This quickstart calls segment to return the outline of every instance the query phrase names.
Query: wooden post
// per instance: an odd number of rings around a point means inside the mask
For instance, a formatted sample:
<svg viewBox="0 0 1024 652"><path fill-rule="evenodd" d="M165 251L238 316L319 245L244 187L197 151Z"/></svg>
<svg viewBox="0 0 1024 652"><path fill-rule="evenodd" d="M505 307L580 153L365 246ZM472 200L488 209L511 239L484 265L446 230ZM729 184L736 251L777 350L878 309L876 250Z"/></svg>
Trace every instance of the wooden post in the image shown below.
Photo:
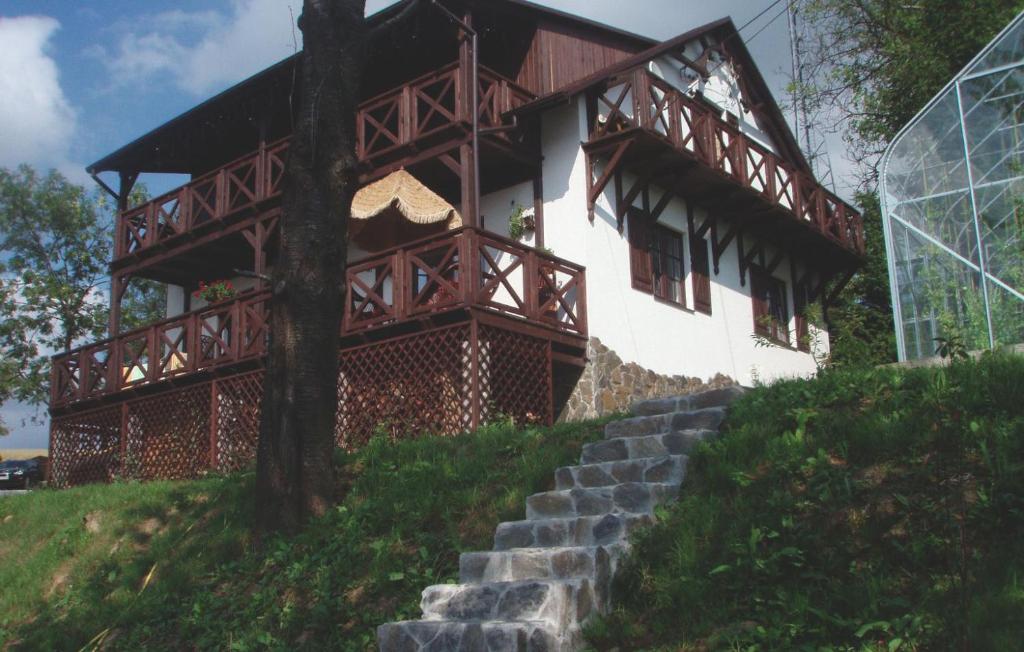
<svg viewBox="0 0 1024 652"><path fill-rule="evenodd" d="M538 173L533 180L534 217L535 223L534 243L537 248L544 248L544 211L543 188L543 181L542 174Z"/></svg>
<svg viewBox="0 0 1024 652"><path fill-rule="evenodd" d="M459 147L461 191L461 207L464 224L474 227L479 227L479 217L476 204L475 190L476 184L476 167L474 161L474 152L471 144L467 143Z"/></svg>
<svg viewBox="0 0 1024 652"><path fill-rule="evenodd" d="M108 325L108 332L110 337L114 338L119 334L121 311L121 302L127 283L126 276L115 274L111 276L110 289L110 309Z"/></svg>

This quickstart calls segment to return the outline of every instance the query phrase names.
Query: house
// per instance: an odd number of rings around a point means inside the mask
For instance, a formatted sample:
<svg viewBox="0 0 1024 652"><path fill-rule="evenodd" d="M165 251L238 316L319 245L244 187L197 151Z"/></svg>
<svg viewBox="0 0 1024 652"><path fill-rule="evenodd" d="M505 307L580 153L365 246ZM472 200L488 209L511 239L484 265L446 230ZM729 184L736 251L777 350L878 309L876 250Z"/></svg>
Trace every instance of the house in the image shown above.
<svg viewBox="0 0 1024 652"><path fill-rule="evenodd" d="M742 382L810 372L827 348L827 334L808 320L805 308L851 274L863 257L860 215L818 184L732 22L726 18L660 43L521 0L446 0L451 15L429 6L398 33L378 39L356 117L363 189L356 202L350 244L339 378L338 443L355 446L375 431L459 431L504 414L522 421L551 422L570 404L577 414L620 406L621 401L689 381L677 375ZM191 475L205 468L234 469L252 460L257 429L270 300L261 278L272 265L296 80L298 54L221 93L89 166L89 170L118 200L109 339L53 358L51 448L59 484L107 479L116 473L145 478ZM167 284L167 319L127 333L120 328L120 302L128 283L140 277ZM138 206L129 205L128 196L139 175L189 174L187 184ZM192 297L201 282L229 278L244 291L212 305ZM594 378L636 371L634 385L596 392ZM367 19L376 24L394 13L394 7Z"/></svg>

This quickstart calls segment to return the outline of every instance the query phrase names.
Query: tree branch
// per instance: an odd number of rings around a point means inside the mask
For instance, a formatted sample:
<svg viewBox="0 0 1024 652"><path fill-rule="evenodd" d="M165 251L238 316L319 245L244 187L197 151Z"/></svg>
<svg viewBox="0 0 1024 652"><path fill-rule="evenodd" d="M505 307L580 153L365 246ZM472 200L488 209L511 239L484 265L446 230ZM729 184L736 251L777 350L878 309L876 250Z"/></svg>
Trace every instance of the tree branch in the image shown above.
<svg viewBox="0 0 1024 652"><path fill-rule="evenodd" d="M369 32L369 39L373 40L391 28L403 22L417 11L424 1L420 0L406 0L406 6L398 13L377 26Z"/></svg>

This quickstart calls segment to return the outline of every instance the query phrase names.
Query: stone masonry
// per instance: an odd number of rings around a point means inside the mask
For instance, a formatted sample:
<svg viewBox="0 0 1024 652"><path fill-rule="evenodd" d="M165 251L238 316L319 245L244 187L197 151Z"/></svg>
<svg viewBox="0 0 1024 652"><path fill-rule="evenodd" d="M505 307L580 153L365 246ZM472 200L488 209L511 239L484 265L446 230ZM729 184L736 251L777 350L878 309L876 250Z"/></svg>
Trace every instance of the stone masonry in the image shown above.
<svg viewBox="0 0 1024 652"><path fill-rule="evenodd" d="M685 474L688 453L698 441L716 434L729 403L743 393L740 387L728 387L685 396L636 402L632 417L607 424L603 440L584 445L580 465L560 468L555 471L555 489L532 495L526 500L526 520L498 524L492 551L464 553L460 556L459 583L430 586L422 592L422 620L389 623L378 627L378 642L381 652L459 651L466 652L565 652L583 647L582 630L588 620L609 610L611 581L620 558L628 551L630 531L653 522L655 505L675 499Z"/></svg>
<svg viewBox="0 0 1024 652"><path fill-rule="evenodd" d="M627 411L632 404L649 398L690 394L705 390L725 387L737 384L732 378L719 374L705 382L700 379L677 375L671 376L658 374L635 363L624 363L620 357L595 337L590 337L587 349L588 362L559 417L563 421L574 421L595 418L608 414Z"/></svg>

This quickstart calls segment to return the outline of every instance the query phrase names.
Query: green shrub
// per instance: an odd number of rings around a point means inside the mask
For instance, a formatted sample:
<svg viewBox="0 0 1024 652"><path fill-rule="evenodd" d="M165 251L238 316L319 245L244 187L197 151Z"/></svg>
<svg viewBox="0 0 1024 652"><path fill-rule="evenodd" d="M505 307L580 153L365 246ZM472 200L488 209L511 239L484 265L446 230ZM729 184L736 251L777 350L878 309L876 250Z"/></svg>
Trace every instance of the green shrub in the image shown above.
<svg viewBox="0 0 1024 652"><path fill-rule="evenodd" d="M723 437L702 447L692 457L682 499L663 514L662 521L642 534L614 589L620 608L588 631L595 647L731 650L917 650L956 649L1015 650L1024 636L1024 513L1024 358L988 355L978 362L958 361L948 368L825 371L813 380L786 381L752 391L732 408Z"/></svg>

